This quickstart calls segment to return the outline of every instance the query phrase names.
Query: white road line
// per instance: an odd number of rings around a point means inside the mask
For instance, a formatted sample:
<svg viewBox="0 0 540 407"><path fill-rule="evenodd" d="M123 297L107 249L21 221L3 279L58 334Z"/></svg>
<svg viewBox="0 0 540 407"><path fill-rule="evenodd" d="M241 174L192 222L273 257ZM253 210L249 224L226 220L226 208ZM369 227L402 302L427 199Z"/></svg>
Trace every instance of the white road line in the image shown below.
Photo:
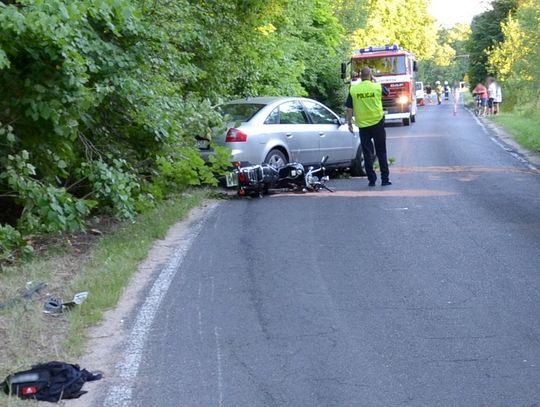
<svg viewBox="0 0 540 407"><path fill-rule="evenodd" d="M197 308L198 316L198 331L200 342L203 343L203 336L204 338L203 332L203 328L202 313L200 305L202 298L202 283L199 279L198 298Z"/></svg>
<svg viewBox="0 0 540 407"><path fill-rule="evenodd" d="M531 169L535 170L537 168L536 167L529 163L530 162L518 154L516 153L510 148L501 143L500 141L493 137L489 138L498 146L502 149L507 152L518 161L524 164Z"/></svg>
<svg viewBox="0 0 540 407"><path fill-rule="evenodd" d="M490 135L490 139L498 146L515 158L515 159L524 164L529 168L533 170L537 170L538 169L527 160L520 155L516 153L511 149L507 147L495 138ZM483 131L487 135L489 135L489 132L487 128L473 112L469 110L469 111Z"/></svg>
<svg viewBox="0 0 540 407"><path fill-rule="evenodd" d="M123 361L116 368L116 376L117 382L109 388L106 398L103 405L108 407L127 406L131 406L131 399L136 377L139 369L146 340L160 304L186 255L193 242L200 232L208 216L203 220L195 224L181 246L175 251L167 265L163 268L158 277L155 281L144 303L138 313L133 327L129 337L130 338L124 351L125 356Z"/></svg>
<svg viewBox="0 0 540 407"><path fill-rule="evenodd" d="M216 358L217 362L218 384L219 406L223 406L223 383L222 360L221 345L220 343L219 330L217 326L215 326L214 329L216 345Z"/></svg>
<svg viewBox="0 0 540 407"><path fill-rule="evenodd" d="M482 128L483 132L487 135L489 135L489 132L487 128L486 127L474 113L471 113L479 126Z"/></svg>

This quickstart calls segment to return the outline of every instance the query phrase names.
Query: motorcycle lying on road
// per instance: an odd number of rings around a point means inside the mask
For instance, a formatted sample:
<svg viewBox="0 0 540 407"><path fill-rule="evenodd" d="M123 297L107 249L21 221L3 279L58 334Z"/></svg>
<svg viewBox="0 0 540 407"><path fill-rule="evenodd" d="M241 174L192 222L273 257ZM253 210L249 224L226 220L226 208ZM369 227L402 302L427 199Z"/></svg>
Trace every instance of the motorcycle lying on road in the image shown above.
<svg viewBox="0 0 540 407"><path fill-rule="evenodd" d="M329 179L324 165L329 156L324 156L318 166L311 166L306 170L304 166L297 162L291 162L281 167L277 168L269 164L253 165L244 167L238 166L232 173L227 181L227 185L237 187L239 196L262 196L270 191L279 189L294 192L316 192L322 189L333 192L326 184Z"/></svg>

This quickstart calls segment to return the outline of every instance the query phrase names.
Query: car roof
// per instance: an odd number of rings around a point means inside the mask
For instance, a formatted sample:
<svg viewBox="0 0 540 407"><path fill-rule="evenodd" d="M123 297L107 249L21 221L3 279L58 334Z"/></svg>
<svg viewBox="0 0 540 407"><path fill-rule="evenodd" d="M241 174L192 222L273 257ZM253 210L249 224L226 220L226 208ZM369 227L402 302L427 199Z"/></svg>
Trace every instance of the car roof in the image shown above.
<svg viewBox="0 0 540 407"><path fill-rule="evenodd" d="M328 107L321 103L313 99L302 97L276 96L260 96L256 97L250 97L242 99L238 99L225 102L222 106L231 105L263 105L247 120L243 121L243 123L258 123L264 121L269 113L278 106L285 102L291 101L308 102L312 102L320 105L331 111L334 115L338 115Z"/></svg>
<svg viewBox="0 0 540 407"><path fill-rule="evenodd" d="M257 97L249 97L225 102L224 104L262 104L266 105L271 104L275 102L281 102L291 100L307 100L306 98L298 97L271 96L261 96Z"/></svg>

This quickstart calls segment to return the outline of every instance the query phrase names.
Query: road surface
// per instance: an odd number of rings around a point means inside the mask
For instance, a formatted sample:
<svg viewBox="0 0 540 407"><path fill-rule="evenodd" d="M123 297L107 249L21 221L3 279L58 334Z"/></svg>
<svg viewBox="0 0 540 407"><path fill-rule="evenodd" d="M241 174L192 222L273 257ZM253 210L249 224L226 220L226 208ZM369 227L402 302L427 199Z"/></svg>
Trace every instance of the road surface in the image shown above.
<svg viewBox="0 0 540 407"><path fill-rule="evenodd" d="M393 186L368 188L366 178L332 179L329 184L336 193L278 194L258 199L234 199L220 203L198 223L188 240L174 248L174 255L163 263L122 326L127 339L108 359L117 365L104 381L91 387L96 405L216 407L227 406L357 407L362 406L540 406L540 174L536 168L463 109L454 118L451 104L422 106L412 126L390 125L386 128Z"/></svg>

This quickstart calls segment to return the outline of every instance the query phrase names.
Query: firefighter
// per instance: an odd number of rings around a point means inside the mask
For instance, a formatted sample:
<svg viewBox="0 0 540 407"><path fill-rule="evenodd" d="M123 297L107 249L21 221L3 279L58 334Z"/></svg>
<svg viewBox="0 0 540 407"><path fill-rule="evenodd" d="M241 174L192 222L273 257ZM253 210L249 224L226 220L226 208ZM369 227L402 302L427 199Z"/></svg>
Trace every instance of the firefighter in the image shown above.
<svg viewBox="0 0 540 407"><path fill-rule="evenodd" d="M382 102L382 96L388 95L388 90L380 84L375 82L375 80L370 69L366 67L360 71L361 82L354 84L350 88L346 103L349 131L354 132L352 119L354 114L355 123L359 128L361 142L364 159L365 170L369 181L368 186L374 188L377 177L373 167L374 158L376 153L379 163L381 176L381 185L386 186L392 184L389 179L389 168L387 159L386 142L386 134L384 124L385 119Z"/></svg>
<svg viewBox="0 0 540 407"><path fill-rule="evenodd" d="M442 94L443 90L440 81L436 81L436 86L435 90L437 95L437 101L439 105L442 103Z"/></svg>

